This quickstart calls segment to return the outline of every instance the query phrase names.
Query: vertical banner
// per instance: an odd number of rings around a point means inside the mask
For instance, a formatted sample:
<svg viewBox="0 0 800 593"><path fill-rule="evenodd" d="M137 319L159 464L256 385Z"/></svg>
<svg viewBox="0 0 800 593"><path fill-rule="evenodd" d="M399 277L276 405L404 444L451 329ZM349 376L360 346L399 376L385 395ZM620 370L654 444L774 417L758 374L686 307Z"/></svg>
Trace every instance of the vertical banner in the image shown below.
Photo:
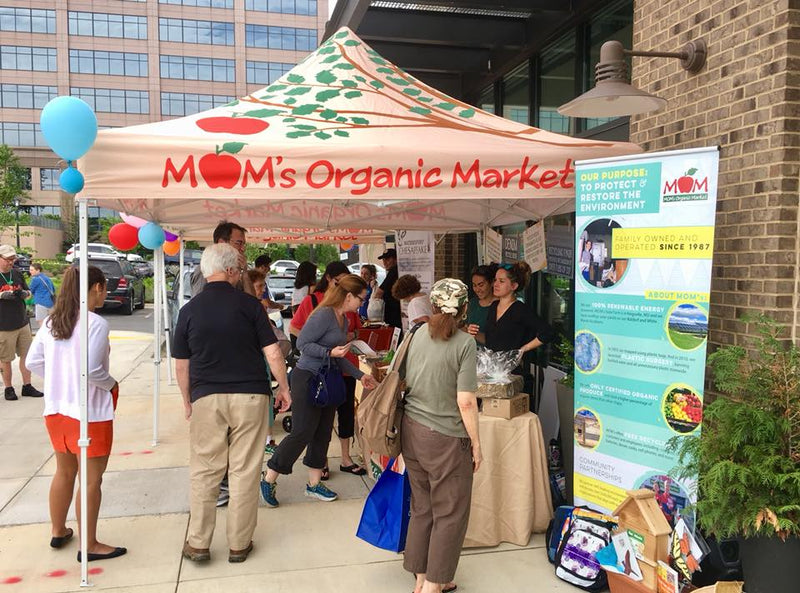
<svg viewBox="0 0 800 593"><path fill-rule="evenodd" d="M521 235L517 234L502 234L502 259L499 261L506 263L514 263L520 260L521 254Z"/></svg>
<svg viewBox="0 0 800 593"><path fill-rule="evenodd" d="M416 276L420 283L422 291L429 295L434 280L435 248L434 236L432 232L422 231L398 231L396 237L396 247L398 258L398 275L410 274Z"/></svg>
<svg viewBox="0 0 800 593"><path fill-rule="evenodd" d="M486 264L502 262L502 236L487 226L483 232L484 240L484 263Z"/></svg>
<svg viewBox="0 0 800 593"><path fill-rule="evenodd" d="M574 256L575 244L574 237L575 233L573 228L564 226L553 226L546 233L546 246L547 272L551 274L562 276L570 279L574 277Z"/></svg>
<svg viewBox="0 0 800 593"><path fill-rule="evenodd" d="M678 459L666 444L671 438L699 434L701 427L718 171L718 151L715 147L620 158L586 161L576 164L576 250L575 391L574 435L575 439L574 502L613 512L628 489L651 488L668 519L695 500L692 485L668 477Z"/></svg>
<svg viewBox="0 0 800 593"><path fill-rule="evenodd" d="M539 221L524 231L522 236L523 242L523 252L525 261L530 265L532 272L536 272L547 267L547 259L544 226L543 222Z"/></svg>

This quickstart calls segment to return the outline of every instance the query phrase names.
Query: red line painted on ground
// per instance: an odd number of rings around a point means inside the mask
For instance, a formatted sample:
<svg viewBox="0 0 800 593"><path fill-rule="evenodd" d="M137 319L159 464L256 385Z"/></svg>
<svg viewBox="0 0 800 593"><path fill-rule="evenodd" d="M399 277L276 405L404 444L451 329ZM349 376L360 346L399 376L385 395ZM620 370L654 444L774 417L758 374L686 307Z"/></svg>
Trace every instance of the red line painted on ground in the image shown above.
<svg viewBox="0 0 800 593"><path fill-rule="evenodd" d="M93 575L95 575L103 573L104 571L103 569L98 567L99 568L92 568L88 570L88 574Z"/></svg>
<svg viewBox="0 0 800 593"><path fill-rule="evenodd" d="M129 456L133 454L133 452L131 451L127 451L119 453L120 456Z"/></svg>
<svg viewBox="0 0 800 593"><path fill-rule="evenodd" d="M23 580L22 577L16 576L11 576L13 577L8 577L0 581L0 584L15 584L20 582Z"/></svg>
<svg viewBox="0 0 800 593"><path fill-rule="evenodd" d="M141 454L147 455L152 454L155 452L151 450L144 450L140 452L142 453Z"/></svg>
<svg viewBox="0 0 800 593"><path fill-rule="evenodd" d="M64 576L68 574L68 570L59 569L61 570L55 570L47 573L43 576L50 577L60 577Z"/></svg>

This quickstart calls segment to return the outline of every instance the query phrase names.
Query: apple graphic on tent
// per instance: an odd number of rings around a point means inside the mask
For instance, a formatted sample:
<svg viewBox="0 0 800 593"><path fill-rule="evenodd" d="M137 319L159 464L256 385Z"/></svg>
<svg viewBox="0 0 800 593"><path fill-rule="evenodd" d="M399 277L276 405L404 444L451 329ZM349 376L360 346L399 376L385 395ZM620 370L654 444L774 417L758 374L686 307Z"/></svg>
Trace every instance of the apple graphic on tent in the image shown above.
<svg viewBox="0 0 800 593"><path fill-rule="evenodd" d="M697 168L690 168L686 173L677 180L677 186L679 191L684 194L689 193L693 190L694 186L694 179L692 176L697 172Z"/></svg>
<svg viewBox="0 0 800 593"><path fill-rule="evenodd" d="M214 133L225 133L239 135L248 135L260 133L269 127L269 123L263 120L249 117L229 117L220 116L199 119L195 122L198 127L207 132Z"/></svg>
<svg viewBox="0 0 800 593"><path fill-rule="evenodd" d="M207 185L211 188L221 188L232 189L240 180L242 164L232 155L238 153L246 144L238 142L229 142L217 147L214 154L207 154L199 159L198 166L200 172ZM231 154L221 154L226 152Z"/></svg>

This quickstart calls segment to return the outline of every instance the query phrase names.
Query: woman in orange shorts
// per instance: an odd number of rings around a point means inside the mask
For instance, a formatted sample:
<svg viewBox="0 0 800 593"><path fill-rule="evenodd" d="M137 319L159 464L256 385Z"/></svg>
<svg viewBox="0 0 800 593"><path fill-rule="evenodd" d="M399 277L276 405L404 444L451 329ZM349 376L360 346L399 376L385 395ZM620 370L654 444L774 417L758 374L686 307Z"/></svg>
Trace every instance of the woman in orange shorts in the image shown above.
<svg viewBox="0 0 800 593"><path fill-rule="evenodd" d="M70 267L65 274L61 290L51 314L37 333L27 356L26 363L31 371L44 377L45 423L55 452L57 467L51 484L49 501L52 530L51 548L61 548L73 537L73 530L65 526L79 469L80 385L80 340L77 328L79 316L79 275L77 267ZM89 355L88 433L91 441L87 453L88 561L119 557L127 552L126 548L110 546L97 540L96 530L100 504L102 476L107 466L113 439L113 420L118 384L109 373L109 331L107 322L93 311L102 306L106 297L106 280L101 269L92 266L88 267ZM75 507L79 526L81 514L79 493ZM78 561L82 558L79 550Z"/></svg>

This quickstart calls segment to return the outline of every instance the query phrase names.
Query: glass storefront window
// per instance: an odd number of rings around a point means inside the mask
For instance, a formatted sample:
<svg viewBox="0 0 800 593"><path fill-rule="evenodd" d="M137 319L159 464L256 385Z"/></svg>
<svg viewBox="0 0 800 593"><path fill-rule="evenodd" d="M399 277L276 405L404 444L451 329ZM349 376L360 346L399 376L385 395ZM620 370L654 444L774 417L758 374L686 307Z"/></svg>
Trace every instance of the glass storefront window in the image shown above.
<svg viewBox="0 0 800 593"><path fill-rule="evenodd" d="M575 97L576 43L576 34L573 30L543 50L540 56L540 103L538 109L538 127L557 133L570 134L575 133L574 124L569 118L561 115L557 112L558 107Z"/></svg>
<svg viewBox="0 0 800 593"><path fill-rule="evenodd" d="M495 112L495 90L494 85L490 85L481 92L479 99L478 106L481 110L494 114Z"/></svg>
<svg viewBox="0 0 800 593"><path fill-rule="evenodd" d="M531 89L529 73L529 61L525 62L513 70L504 77L502 82L503 86L503 117L524 124L530 124L529 109L531 101Z"/></svg>

